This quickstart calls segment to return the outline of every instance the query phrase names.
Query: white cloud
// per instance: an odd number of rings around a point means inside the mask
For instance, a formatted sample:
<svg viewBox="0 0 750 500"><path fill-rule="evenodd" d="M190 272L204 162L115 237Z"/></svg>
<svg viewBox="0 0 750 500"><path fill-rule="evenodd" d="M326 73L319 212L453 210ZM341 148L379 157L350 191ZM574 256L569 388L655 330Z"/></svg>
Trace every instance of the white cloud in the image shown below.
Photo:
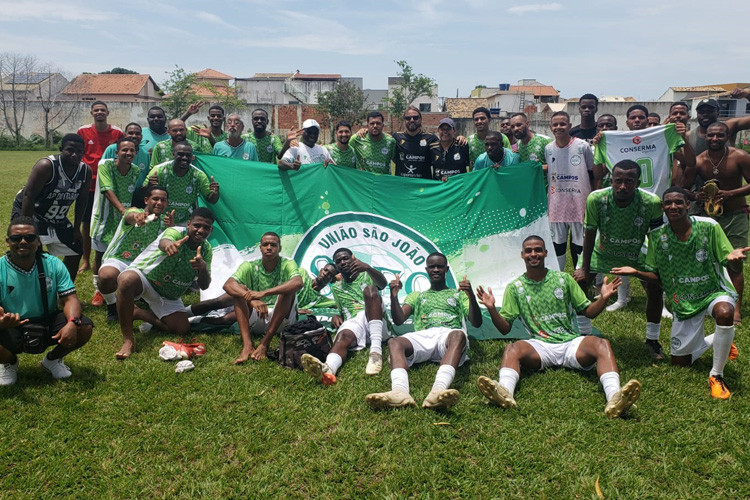
<svg viewBox="0 0 750 500"><path fill-rule="evenodd" d="M240 28L225 21L219 16L215 14L204 11L199 11L194 15L198 18L204 21L221 26L235 30L240 30Z"/></svg>
<svg viewBox="0 0 750 500"><path fill-rule="evenodd" d="M88 6L73 2L57 1L35 1L31 2L25 1L0 0L0 21L24 21L28 20L55 21L110 21L114 19L113 14L93 10Z"/></svg>
<svg viewBox="0 0 750 500"><path fill-rule="evenodd" d="M562 5L559 3L550 3L546 4L531 4L513 7L506 9L508 13L520 15L527 13L546 11L557 11L562 10Z"/></svg>

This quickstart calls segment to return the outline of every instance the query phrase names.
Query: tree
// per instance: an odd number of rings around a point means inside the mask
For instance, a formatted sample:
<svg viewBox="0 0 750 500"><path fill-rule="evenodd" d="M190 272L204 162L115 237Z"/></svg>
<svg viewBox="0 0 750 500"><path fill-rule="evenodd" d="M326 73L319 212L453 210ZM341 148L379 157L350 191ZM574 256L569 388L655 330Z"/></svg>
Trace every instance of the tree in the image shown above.
<svg viewBox="0 0 750 500"><path fill-rule="evenodd" d="M24 123L29 102L31 101L28 87L37 69L37 60L34 56L11 53L0 53L0 110L5 126L13 137L17 146L21 144L22 138L21 132Z"/></svg>
<svg viewBox="0 0 750 500"><path fill-rule="evenodd" d="M414 74L412 67L405 60L395 61L401 70L396 74L400 82L389 93L390 95L384 99L388 110L391 117L401 118L409 105L410 105L418 98L422 96L434 97L435 93L433 89L436 85L435 80L422 74Z"/></svg>
<svg viewBox="0 0 750 500"><path fill-rule="evenodd" d="M49 148L53 148L54 138L54 133L70 120L78 109L76 101L62 98L63 82L67 82L58 69L53 67L49 64L45 64L42 71L50 76L34 90L34 97L41 107L43 115L45 145Z"/></svg>
<svg viewBox="0 0 750 500"><path fill-rule="evenodd" d="M240 89L236 84L224 86L225 85L217 85L210 82L202 82L198 86L209 91L214 96L210 99L212 103L222 106L227 114L234 112L238 112L247 107L247 104L239 96Z"/></svg>
<svg viewBox="0 0 750 500"><path fill-rule="evenodd" d="M166 109L169 116L173 117L180 117L191 104L201 100L196 91L197 87L196 77L196 73L189 73L176 65L174 70L168 74L166 81L162 85L162 89L166 96L160 105Z"/></svg>
<svg viewBox="0 0 750 500"><path fill-rule="evenodd" d="M318 101L317 107L320 112L327 115L330 123L330 130L333 131L333 126L335 122L343 120L347 121L353 125L361 120L364 116L366 111L365 98L364 92L351 82L345 82L338 85L332 90L324 92L320 92L317 97Z"/></svg>
<svg viewBox="0 0 750 500"><path fill-rule="evenodd" d="M101 74L138 74L138 72L128 69L120 67L115 67L111 70L105 71L98 73Z"/></svg>

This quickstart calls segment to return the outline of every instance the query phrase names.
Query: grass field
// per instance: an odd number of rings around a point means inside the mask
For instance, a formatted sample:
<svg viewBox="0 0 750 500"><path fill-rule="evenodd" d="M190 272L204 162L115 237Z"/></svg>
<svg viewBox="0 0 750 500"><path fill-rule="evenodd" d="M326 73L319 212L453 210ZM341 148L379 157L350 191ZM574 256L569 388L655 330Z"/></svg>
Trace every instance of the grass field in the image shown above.
<svg viewBox="0 0 750 500"><path fill-rule="evenodd" d="M595 375L559 370L523 377L516 393L519 409L507 412L488 405L475 386L480 374L496 378L505 341L472 342L471 361L458 370L454 386L461 391L461 401L451 412L439 413L418 409L374 413L363 403L365 394L390 389L389 369L372 379L364 375L366 353L359 353L344 366L335 387L320 387L300 372L285 370L270 362L232 366L241 344L238 336L227 334L197 336L209 349L191 373L174 374L174 365L157 360L157 350L170 335L159 331L137 335L137 352L125 363L113 358L122 341L117 326L105 322L104 309L84 308L97 325L91 343L66 358L74 377L57 383L39 365L42 356L21 355L18 384L0 390L0 498L76 497L93 498L181 497L472 498L597 498L596 479L605 498L741 498L750 496L748 434L750 407L742 376L749 371L750 347L744 337L747 326L739 327L736 339L741 358L727 366L725 376L734 397L723 402L709 398L707 380L711 363L710 352L689 369L650 364L642 344L645 332L644 293L633 285L634 297L626 311L603 314L593 322L612 341L624 382L635 377L644 385L638 408L626 417L612 421L603 415L604 395ZM13 195L22 185L39 152L0 152L0 162L6 181L0 184L0 227L7 227ZM412 392L419 403L431 387L437 365L422 365L410 371ZM91 272L77 278L81 301L91 300ZM667 347L670 322L663 322L662 343Z"/></svg>

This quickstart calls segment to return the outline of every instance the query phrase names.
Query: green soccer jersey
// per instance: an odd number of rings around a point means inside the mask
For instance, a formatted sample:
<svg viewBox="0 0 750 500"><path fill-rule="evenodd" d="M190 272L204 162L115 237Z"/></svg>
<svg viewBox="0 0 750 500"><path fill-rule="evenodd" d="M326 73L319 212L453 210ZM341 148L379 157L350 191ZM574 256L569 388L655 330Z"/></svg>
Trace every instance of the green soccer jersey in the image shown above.
<svg viewBox="0 0 750 500"><path fill-rule="evenodd" d="M396 150L396 142L394 138L389 135L383 133L381 141L373 141L368 131L364 139L355 134L349 141L349 148L353 150L356 158L356 167L361 170L367 171L380 174L391 174L391 161L394 159Z"/></svg>
<svg viewBox="0 0 750 500"><path fill-rule="evenodd" d="M627 207L619 207L615 204L612 193L613 188L609 187L591 192L587 198L584 225L587 230L598 232L591 258L590 271L608 273L614 267L631 266L642 270L646 255L642 250L649 229L661 225L662 219L662 211L660 199L655 195L637 188L633 200Z"/></svg>
<svg viewBox="0 0 750 500"><path fill-rule="evenodd" d="M217 156L221 156L250 161L258 161L258 157L255 145L246 140L242 140L241 143L236 146L232 146L225 140L215 143L212 154Z"/></svg>
<svg viewBox="0 0 750 500"><path fill-rule="evenodd" d="M104 193L108 191L112 192L126 209L132 205L132 198L137 186L141 171L134 163L125 175L120 174L114 160L105 160L99 164L97 179L97 187L95 191L93 204L90 237L107 246L114 235L122 216L118 210L114 208Z"/></svg>
<svg viewBox="0 0 750 500"><path fill-rule="evenodd" d="M443 327L462 330L466 329L465 321L468 316L470 302L466 293L456 289L450 288L436 291L430 289L422 292L416 291L407 295L404 303L412 308L414 331L418 331L436 327Z"/></svg>
<svg viewBox="0 0 750 500"><path fill-rule="evenodd" d="M259 139L252 133L244 134L241 137L255 145L258 157L258 161L266 163L277 164L278 160L278 155L283 148L284 141L278 136L270 134L265 135L263 138Z"/></svg>
<svg viewBox="0 0 750 500"><path fill-rule="evenodd" d="M334 283L332 287L332 294L337 307L342 318L345 320L351 319L364 309L364 297L363 290L368 285L374 285L373 281L367 272L361 272L351 283L343 280Z"/></svg>
<svg viewBox="0 0 750 500"><path fill-rule="evenodd" d="M683 242L676 237L670 225L666 224L650 233L646 264L646 268L657 272L668 299L672 304L674 312L679 320L684 320L700 313L719 295L727 294L736 298L736 291L722 269L726 262L726 258L733 248L719 225L712 219L701 217L691 217L692 231L687 241Z"/></svg>
<svg viewBox="0 0 750 500"><path fill-rule="evenodd" d="M0 305L6 313L12 313L19 314L21 319L39 318L44 316L44 308L42 302L39 276L36 262L28 272L11 263L9 255L5 255L0 258ZM42 257L46 280L48 311L53 312L57 310L58 297L63 297L75 293L76 290L68 272L61 260L54 256L44 253Z"/></svg>
<svg viewBox="0 0 750 500"><path fill-rule="evenodd" d="M560 343L570 341L580 335L577 322L576 313L583 311L590 303L580 287L568 273L548 269L545 278L538 282L527 278L526 273L506 286L500 313L507 321L512 322L519 316L531 338L550 343Z"/></svg>
<svg viewBox="0 0 750 500"><path fill-rule="evenodd" d="M281 256L276 266L271 272L267 272L262 264L262 260L256 260L243 262L238 268L232 276L236 281L251 290L260 292L266 290L276 287L288 281L297 276L301 276L300 271L295 261ZM276 300L276 296L267 296L262 299L268 306L273 306Z"/></svg>
<svg viewBox="0 0 750 500"><path fill-rule="evenodd" d="M297 305L298 309L327 308L331 308L335 307L335 302L332 300L321 294L312 287L313 280L307 272L299 271L303 280L303 287L297 294Z"/></svg>
<svg viewBox="0 0 750 500"><path fill-rule="evenodd" d="M135 260L131 265L143 273L157 292L163 297L172 300L178 299L187 291L198 276L198 272L191 267L190 262L196 255L196 249L189 248L187 243L180 246L177 254L171 257L157 247L161 239L167 239L175 242L187 236L187 227L176 227L168 228L151 243ZM208 272L210 273L212 256L212 248L208 240L200 244L202 257L206 264Z"/></svg>
<svg viewBox="0 0 750 500"><path fill-rule="evenodd" d="M173 160L172 138L158 143L153 147L150 164L152 168L165 162ZM192 147L194 152L201 152L200 146L193 141L187 139L187 141Z"/></svg>
<svg viewBox="0 0 750 500"><path fill-rule="evenodd" d="M345 152L341 150L336 143L334 143L325 146L328 150L333 160L336 165L345 167L356 168L356 159L353 148L349 147Z"/></svg>
<svg viewBox="0 0 750 500"><path fill-rule="evenodd" d="M138 227L126 223L125 217L130 213L142 213L146 211L138 208L129 208L121 219L105 253L102 260L112 259L116 259L129 264L135 260L141 252L157 238L165 228L163 221L163 216L152 222L147 223L142 226Z"/></svg>
<svg viewBox="0 0 750 500"><path fill-rule="evenodd" d="M516 141L517 151L521 162L532 161L537 161L541 163L545 163L545 149L546 145L553 141L551 138L539 134L535 134L529 142L525 144L520 140Z"/></svg>
<svg viewBox="0 0 750 500"><path fill-rule="evenodd" d="M150 158L148 152L141 147L138 147L136 155L132 163L138 167L141 173L137 185L141 185L150 168ZM100 164L105 160L110 159L114 160L116 157L117 144L115 143L107 147L104 152Z"/></svg>
<svg viewBox="0 0 750 500"><path fill-rule="evenodd" d="M204 172L192 165L188 169L187 173L183 176L176 175L173 168L173 160L152 168L143 184L147 186L150 176L156 175L159 185L165 187L168 193L169 199L166 211L168 213L175 209L174 225L183 225L187 223L193 210L196 206L199 194L205 198L211 193L209 179Z"/></svg>
<svg viewBox="0 0 750 500"><path fill-rule="evenodd" d="M212 154L213 148L209 139L200 135L190 127L189 127L185 138L198 146L194 151L203 153ZM225 140L228 136L227 131L222 131L222 133L217 136L212 134L215 144Z"/></svg>
<svg viewBox="0 0 750 500"><path fill-rule="evenodd" d="M479 156L486 152L485 147L485 141L479 138L476 134L471 134L468 139L470 164L472 167ZM501 134L504 148L511 149L511 145L509 140L505 134ZM542 147L542 153L541 158L544 159L544 152Z"/></svg>

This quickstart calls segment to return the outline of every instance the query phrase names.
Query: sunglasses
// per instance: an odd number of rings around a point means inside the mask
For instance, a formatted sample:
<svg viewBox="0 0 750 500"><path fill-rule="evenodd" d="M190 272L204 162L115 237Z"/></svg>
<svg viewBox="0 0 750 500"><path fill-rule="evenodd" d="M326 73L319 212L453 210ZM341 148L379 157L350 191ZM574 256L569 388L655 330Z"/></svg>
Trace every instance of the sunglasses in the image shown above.
<svg viewBox="0 0 750 500"><path fill-rule="evenodd" d="M406 121L417 121L421 119L421 117L417 116L405 116L404 119Z"/></svg>
<svg viewBox="0 0 750 500"><path fill-rule="evenodd" d="M17 235L11 235L7 237L11 242L20 243L23 239L28 243L32 243L36 241L38 236L35 234L21 234Z"/></svg>

